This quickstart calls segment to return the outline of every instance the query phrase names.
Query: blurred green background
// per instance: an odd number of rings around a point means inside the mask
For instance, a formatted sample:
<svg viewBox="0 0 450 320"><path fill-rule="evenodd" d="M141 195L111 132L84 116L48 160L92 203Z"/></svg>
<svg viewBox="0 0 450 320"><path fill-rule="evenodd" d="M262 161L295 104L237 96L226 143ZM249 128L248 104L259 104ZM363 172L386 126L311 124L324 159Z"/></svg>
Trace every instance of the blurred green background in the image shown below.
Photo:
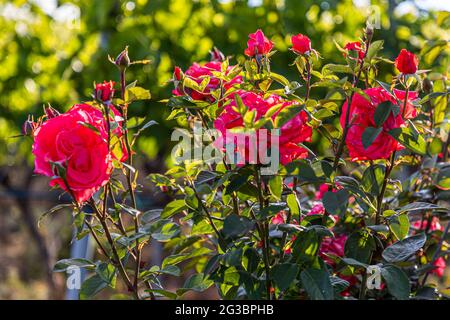
<svg viewBox="0 0 450 320"><path fill-rule="evenodd" d="M380 29L375 31L375 39L385 39L384 55L392 61L402 47L418 53L426 41L449 39L449 1L359 1L265 0L260 1L152 0L120 1L116 0L88 1L25 0L8 1L0 0L0 204L3 209L0 213L0 298L64 298L64 279L50 272L51 267L58 258L67 257L71 233L69 215L54 216L38 230L36 223L38 215L58 202L59 192L48 192L47 179L32 175L31 139L15 138L28 114L42 115L42 105L48 103L62 111L81 101L90 99L93 81L118 80L117 69L107 61L108 54L114 57L128 44L131 60L150 59L152 64L130 68L127 77L129 81L137 79L140 86L151 89L152 101L137 103L132 108L131 115L151 118L161 123L147 131L138 144L141 154L137 160L143 176L151 172L164 170L170 149L169 139L173 124L163 120L167 112L165 105L157 101L168 98L173 87L165 83L171 78L173 67L178 64L184 71L193 61L206 61L213 46L234 57L233 63L242 59L248 34L260 27L275 43L275 48L279 52L272 58L272 69L290 79L299 81L296 69L290 65L295 58L289 50L291 34L304 33L311 38L313 47L322 54L322 64L345 62L332 40L342 44L359 39L369 13L379 14ZM420 69L434 68L445 73L449 63L438 48L421 61ZM165 201L164 197L149 188L140 198L144 205L153 206ZM390 64L382 64L380 80L388 80L394 69ZM156 259L149 252L149 259Z"/></svg>

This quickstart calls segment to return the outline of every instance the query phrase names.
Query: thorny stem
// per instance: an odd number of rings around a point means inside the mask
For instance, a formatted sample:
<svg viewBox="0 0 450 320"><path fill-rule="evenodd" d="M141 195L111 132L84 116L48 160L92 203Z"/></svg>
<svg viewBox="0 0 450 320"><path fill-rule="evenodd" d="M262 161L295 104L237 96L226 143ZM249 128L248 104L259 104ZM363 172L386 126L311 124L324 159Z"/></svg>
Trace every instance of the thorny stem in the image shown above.
<svg viewBox="0 0 450 320"><path fill-rule="evenodd" d="M344 147L349 128L350 128L350 111L353 98L355 91L352 91L348 99L347 104L347 108L345 116L345 122L343 134L342 138L339 144L338 149L336 153L334 162L333 166L333 170L335 173L339 164L339 160L343 152ZM353 79L352 87L355 88L359 81L363 68L364 63L364 59L367 54L369 49L372 36L366 33L366 39L364 56L359 62L359 69L357 75Z"/></svg>
<svg viewBox="0 0 450 320"><path fill-rule="evenodd" d="M375 219L375 223L376 225L380 223L380 220L383 206L382 205L389 178L395 164L396 150L394 150L391 155L389 163L386 168L382 186L379 196L377 198L377 210ZM405 96L403 104L402 117L403 119L405 114L406 110L409 91L409 88L406 88L405 92Z"/></svg>
<svg viewBox="0 0 450 320"><path fill-rule="evenodd" d="M263 252L264 263L266 274L266 289L267 299L270 300L272 299L271 290L271 285L270 264L269 257L270 253L269 240L269 230L268 223L267 221L260 225L260 230L263 233L259 235L263 241L263 248L262 252ZM259 167L255 167L255 178L257 186L258 191L259 205L260 212L264 207L264 198L262 193L261 182L261 175Z"/></svg>
<svg viewBox="0 0 450 320"><path fill-rule="evenodd" d="M106 222L106 217L102 215L102 214L95 203L95 201L91 199L89 202L90 205L96 214L104 230L106 238L111 247L112 252L114 257L114 263L117 267L119 271L129 290L132 290L133 294L138 301L140 299L138 293L137 288L133 287L133 286L118 253L113 239L112 238L109 228Z"/></svg>
<svg viewBox="0 0 450 320"><path fill-rule="evenodd" d="M132 168L133 162L133 157L132 150L129 139L128 134L128 129L127 125L128 115L127 116L128 106L126 102L122 108L123 124L123 132L126 150L128 155L126 172L128 188L129 190L133 208L137 209L137 206L134 189ZM137 238L135 242L136 259L134 280L133 282L133 286L137 292L138 286L138 282L140 270L141 256L140 240ZM127 68L120 69L121 97L124 102L125 100L126 82L125 73ZM139 231L139 218L137 215L134 219L134 226L136 235ZM150 296L152 300L156 299L151 291ZM152 290L151 285L147 282L147 286Z"/></svg>
<svg viewBox="0 0 450 320"><path fill-rule="evenodd" d="M309 58L307 58L306 61L306 73L307 71L306 80L306 86L305 101L307 101L309 99L310 91L311 71L311 65L309 61Z"/></svg>

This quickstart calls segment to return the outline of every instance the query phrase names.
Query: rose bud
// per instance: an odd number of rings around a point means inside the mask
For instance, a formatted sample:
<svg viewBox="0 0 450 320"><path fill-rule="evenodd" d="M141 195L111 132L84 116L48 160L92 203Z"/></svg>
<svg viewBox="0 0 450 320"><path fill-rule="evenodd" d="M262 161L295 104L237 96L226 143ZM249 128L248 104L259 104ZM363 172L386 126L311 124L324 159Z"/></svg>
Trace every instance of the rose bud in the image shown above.
<svg viewBox="0 0 450 320"><path fill-rule="evenodd" d="M405 49L402 49L399 54L395 61L395 66L401 73L406 74L412 74L416 73L418 66L418 59L414 54L410 52Z"/></svg>
<svg viewBox="0 0 450 320"><path fill-rule="evenodd" d="M124 69L128 67L130 64L130 60L128 54L128 45L117 57L114 62L120 69Z"/></svg>
<svg viewBox="0 0 450 320"><path fill-rule="evenodd" d="M177 66L175 66L173 74L173 81L181 81L183 76L183 73L181 69Z"/></svg>
<svg viewBox="0 0 450 320"><path fill-rule="evenodd" d="M104 102L112 101L111 100L114 95L114 82L112 81L107 82L107 81L102 82L104 83L96 84L95 86L94 93L94 97L98 100Z"/></svg>
<svg viewBox="0 0 450 320"><path fill-rule="evenodd" d="M361 43L359 42L349 42L351 43L347 43L344 48L345 49L348 51L354 51L358 52L358 55L359 59L363 59L365 55L363 49L362 51Z"/></svg>
<svg viewBox="0 0 450 320"><path fill-rule="evenodd" d="M166 186L160 186L161 192L166 193L169 191L168 187Z"/></svg>
<svg viewBox="0 0 450 320"><path fill-rule="evenodd" d="M306 36L302 34L299 34L291 36L292 48L291 50L298 54L302 55L307 53L311 51L311 43L310 39Z"/></svg>
<svg viewBox="0 0 450 320"><path fill-rule="evenodd" d="M51 119L60 115L60 113L55 109L49 105L45 106L44 107L44 112L47 118L50 119Z"/></svg>
<svg viewBox="0 0 450 320"><path fill-rule="evenodd" d="M213 50L210 51L211 57L210 61L216 61L221 62L225 60L225 56L224 55L218 48L214 47Z"/></svg>
<svg viewBox="0 0 450 320"><path fill-rule="evenodd" d="M244 52L248 57L252 57L256 55L265 55L269 53L272 49L273 47L273 42L266 37L265 36L263 32L259 29L254 33L249 35L249 39L247 43L247 47Z"/></svg>
<svg viewBox="0 0 450 320"><path fill-rule="evenodd" d="M33 120L30 115L29 115L27 120L23 123L22 128L22 134L26 136L31 135L29 136L33 135L34 130L38 127L38 124L35 122Z"/></svg>

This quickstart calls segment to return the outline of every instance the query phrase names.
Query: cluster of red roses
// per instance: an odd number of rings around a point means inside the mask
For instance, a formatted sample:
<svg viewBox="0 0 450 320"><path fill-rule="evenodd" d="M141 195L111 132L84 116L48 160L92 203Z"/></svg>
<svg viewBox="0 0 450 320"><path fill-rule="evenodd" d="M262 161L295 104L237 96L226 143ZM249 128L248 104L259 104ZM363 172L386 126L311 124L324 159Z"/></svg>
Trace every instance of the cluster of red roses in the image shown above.
<svg viewBox="0 0 450 320"><path fill-rule="evenodd" d="M120 138L123 134L121 123L123 119L120 113L111 103L114 92L114 83L110 81L96 85L94 94L96 99L108 105L110 112L110 123L117 124L111 132L118 138L120 153L109 146L107 119L103 110L92 104L76 104L67 112L60 114L52 108L46 108L46 119L32 125L33 131L29 132L34 140L32 152L35 156L35 172L52 178L49 185L53 186L57 185L72 195L78 203L86 202L97 190L108 182L112 171L114 158L120 161L126 160L127 154Z"/></svg>
<svg viewBox="0 0 450 320"><path fill-rule="evenodd" d="M359 94L355 94L350 107L351 125L346 138L346 142L352 161L385 159L389 158L393 151L404 147L388 134L390 130L404 126L406 120L416 116L416 111L411 102L418 97L416 92L409 92L406 105L404 107L405 92L400 90L394 90L392 94L381 87L367 89L363 92L369 97L370 101ZM192 99L212 102L216 101L212 94L215 90L219 89L222 83L213 73L221 71L221 61L224 56L213 51L213 60L203 65L195 63L183 74L180 68L176 67L174 73L174 80L176 84L175 95L189 95ZM236 110L236 93L250 110L256 110L255 122L263 117L270 108L277 104L282 104L281 109L270 117L275 118L283 108L297 103L273 94L268 96L239 89L232 95L226 99L224 110L214 122L214 126L223 134L219 144L225 141L226 130L244 126L242 117ZM294 160L308 157L307 150L299 146L299 142L311 142L312 130L308 123L308 117L305 111L301 111L298 115L282 126L280 134L280 163L286 164ZM396 115L392 112L382 126L382 130L370 146L365 148L362 142L362 135L367 127L376 127L374 120L374 113L379 104L387 101L400 107L402 111ZM273 42L267 38L260 29L250 35L244 53L249 57L254 57L258 60L262 56L269 55L273 48ZM403 49L395 61L395 65L402 74L412 74L417 71L418 61L415 55ZM291 50L299 55L309 56L312 51L310 39L306 35L298 34L291 37L292 46ZM209 81L205 89L200 92L193 89L185 88L180 84L184 77L188 77L200 85L205 77L209 77ZM355 51L358 59L363 59L365 55L364 44L357 42L350 42L344 47L348 52ZM222 85L225 91L243 82L242 76L236 76ZM247 155L251 152L247 143L243 146L236 146L237 152ZM340 124L344 127L348 104L344 103ZM229 66L226 73L233 69Z"/></svg>

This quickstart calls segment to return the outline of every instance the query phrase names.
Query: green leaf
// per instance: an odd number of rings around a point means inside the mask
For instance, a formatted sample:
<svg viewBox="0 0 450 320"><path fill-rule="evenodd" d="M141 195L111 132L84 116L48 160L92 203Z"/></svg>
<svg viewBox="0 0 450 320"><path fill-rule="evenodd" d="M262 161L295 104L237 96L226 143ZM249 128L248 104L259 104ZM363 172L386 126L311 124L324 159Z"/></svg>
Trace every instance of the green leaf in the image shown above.
<svg viewBox="0 0 450 320"><path fill-rule="evenodd" d="M205 107L207 105L202 104L198 104L192 101L188 98L183 96L174 96L176 97L171 97L168 101L167 106L171 108L180 108L197 109Z"/></svg>
<svg viewBox="0 0 450 320"><path fill-rule="evenodd" d="M190 290L198 292L202 292L209 288L212 284L213 286L213 281L206 278L203 273L199 273L191 276L187 279L182 288L178 289L177 291L177 295L181 295Z"/></svg>
<svg viewBox="0 0 450 320"><path fill-rule="evenodd" d="M386 265L381 268L381 274L386 283L388 291L394 297L399 300L405 300L409 299L410 291L410 284L408 276L399 268L393 265Z"/></svg>
<svg viewBox="0 0 450 320"><path fill-rule="evenodd" d="M384 180L385 170L385 166L380 164L374 164L376 165L371 165L364 171L363 176L361 181L362 187L364 191L369 193L374 196L378 196L380 192Z"/></svg>
<svg viewBox="0 0 450 320"><path fill-rule="evenodd" d="M131 102L141 100L146 100L151 98L151 96L150 91L145 89L141 87L134 87L127 89L125 92L125 99L127 102Z"/></svg>
<svg viewBox="0 0 450 320"><path fill-rule="evenodd" d="M367 149L374 141L382 131L384 129L381 127L377 128L373 127L366 127L362 134L362 143L364 148Z"/></svg>
<svg viewBox="0 0 450 320"><path fill-rule="evenodd" d="M344 250L346 258L352 258L360 262L365 264L370 263L370 257L372 253L376 248L375 240L369 232L365 231L358 231L351 234L346 241Z"/></svg>
<svg viewBox="0 0 450 320"><path fill-rule="evenodd" d="M341 73L346 73L353 74L353 70L348 66L347 65L331 64L326 64L322 69L322 74L324 74L324 71L328 70L332 72Z"/></svg>
<svg viewBox="0 0 450 320"><path fill-rule="evenodd" d="M98 274L95 274L83 282L79 294L80 299L83 300L92 298L94 296L102 290L107 287L108 287L108 283L103 280Z"/></svg>
<svg viewBox="0 0 450 320"><path fill-rule="evenodd" d="M81 268L93 269L95 268L95 264L91 261L87 259L77 258L74 258L70 259L63 259L58 261L55 265L53 269L54 272L66 272L69 267L73 266Z"/></svg>
<svg viewBox="0 0 450 320"><path fill-rule="evenodd" d="M296 216L300 214L300 205L298 200L296 194L292 193L290 194L288 194L286 199L287 203L288 206L292 216Z"/></svg>
<svg viewBox="0 0 450 320"><path fill-rule="evenodd" d="M302 282L302 286L312 300L334 300L334 293L333 289L328 272L323 269L315 269L309 268L301 272L300 277Z"/></svg>
<svg viewBox="0 0 450 320"><path fill-rule="evenodd" d="M276 175L269 180L269 189L271 193L277 200L281 199L281 196L283 188L283 180L281 176L277 175Z"/></svg>
<svg viewBox="0 0 450 320"><path fill-rule="evenodd" d="M106 263L99 263L96 268L96 272L104 282L106 282L109 287L115 288L117 275L117 269L112 264Z"/></svg>
<svg viewBox="0 0 450 320"><path fill-rule="evenodd" d="M383 47L384 40L378 40L373 42L372 42L369 47L367 54L365 58L367 61L371 61L376 55Z"/></svg>
<svg viewBox="0 0 450 320"><path fill-rule="evenodd" d="M423 233L416 235L406 238L395 243L388 247L382 252L382 256L385 261L392 263L405 261L423 247L426 241L426 235Z"/></svg>
<svg viewBox="0 0 450 320"><path fill-rule="evenodd" d="M182 211L187 209L187 205L186 205L185 201L180 199L181 200L174 200L166 205L166 206L161 213L161 218L163 219L171 217L176 214Z"/></svg>
<svg viewBox="0 0 450 320"><path fill-rule="evenodd" d="M385 101L385 102L380 103L377 107L374 113L374 120L375 124L377 127L381 127L387 119L393 110L394 105L389 101Z"/></svg>
<svg viewBox="0 0 450 320"><path fill-rule="evenodd" d="M389 223L389 227L391 231L399 241L403 239L407 236L409 232L410 224L409 219L407 214L401 214L399 215L395 215L388 219Z"/></svg>
<svg viewBox="0 0 450 320"><path fill-rule="evenodd" d="M436 184L439 189L446 190L450 190L450 165L446 165L442 167L441 167L437 176L436 180Z"/></svg>
<svg viewBox="0 0 450 320"><path fill-rule="evenodd" d="M406 205L396 210L396 211L401 213L404 212L410 212L428 210L442 211L446 212L448 209L444 207L441 207L431 203L423 202L414 202Z"/></svg>
<svg viewBox="0 0 450 320"><path fill-rule="evenodd" d="M326 210L330 213L336 215L340 215L344 214L347 208L349 196L348 192L344 189L343 189L336 192L327 191L324 195L322 201L323 199L323 204Z"/></svg>
<svg viewBox="0 0 450 320"><path fill-rule="evenodd" d="M158 241L162 242L166 242L178 236L181 231L179 225L173 222L164 220L160 220L159 222L158 220L158 228L152 230L151 233L152 238Z"/></svg>
<svg viewBox="0 0 450 320"><path fill-rule="evenodd" d="M290 263L286 263L282 264L278 264L273 267L271 271L271 274L275 284L279 289L283 291L290 287L296 278L298 273L300 269L298 265Z"/></svg>
<svg viewBox="0 0 450 320"><path fill-rule="evenodd" d="M47 211L40 216L37 223L37 224L39 228L41 224L43 220L43 219L52 214L65 208L73 208L73 204L58 204Z"/></svg>
<svg viewBox="0 0 450 320"><path fill-rule="evenodd" d="M173 300L177 299L177 294L173 292L161 289L147 289L146 292L152 292L157 296L163 296Z"/></svg>
<svg viewBox="0 0 450 320"><path fill-rule="evenodd" d="M396 128L389 131L388 134L390 135L404 146L412 151L417 153L421 155L425 155L427 150L427 146L424 138L420 135L415 135L409 126L402 128Z"/></svg>
<svg viewBox="0 0 450 320"><path fill-rule="evenodd" d="M249 219L245 217L237 216L236 214L232 214L228 216L225 219L223 227L223 232L226 238L235 238L243 235L252 229L254 225L254 222Z"/></svg>

